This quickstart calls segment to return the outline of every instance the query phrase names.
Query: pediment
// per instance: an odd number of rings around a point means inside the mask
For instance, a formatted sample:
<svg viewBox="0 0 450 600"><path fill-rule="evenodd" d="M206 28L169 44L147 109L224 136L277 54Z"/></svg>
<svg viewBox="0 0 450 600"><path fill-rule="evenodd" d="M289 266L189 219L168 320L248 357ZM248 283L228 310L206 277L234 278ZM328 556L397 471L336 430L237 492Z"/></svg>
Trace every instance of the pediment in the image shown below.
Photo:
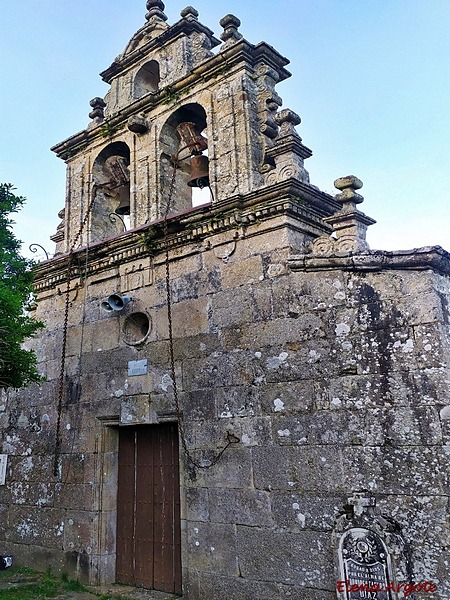
<svg viewBox="0 0 450 600"><path fill-rule="evenodd" d="M136 32L130 40L121 56L125 57L147 44L148 42L157 37L170 28L165 21L158 19L157 22L148 23Z"/></svg>

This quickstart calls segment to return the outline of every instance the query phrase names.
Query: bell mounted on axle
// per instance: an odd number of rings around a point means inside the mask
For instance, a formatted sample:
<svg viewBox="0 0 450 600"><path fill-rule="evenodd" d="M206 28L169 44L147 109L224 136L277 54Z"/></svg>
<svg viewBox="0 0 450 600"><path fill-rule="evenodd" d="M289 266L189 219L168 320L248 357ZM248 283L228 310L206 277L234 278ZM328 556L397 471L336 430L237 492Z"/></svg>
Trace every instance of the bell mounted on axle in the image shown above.
<svg viewBox="0 0 450 600"><path fill-rule="evenodd" d="M209 186L209 160L207 156L201 154L192 156L190 160L191 162L191 178L188 182L188 186L193 187L197 187L201 189Z"/></svg>
<svg viewBox="0 0 450 600"><path fill-rule="evenodd" d="M109 175L109 180L104 185L115 197L119 202L119 203L114 212L119 216L130 215L130 174L128 162L129 162L125 157L118 155L113 155L106 159L104 168L105 174Z"/></svg>
<svg viewBox="0 0 450 600"><path fill-rule="evenodd" d="M177 131L181 141L182 147L180 151L187 149L191 155L190 161L191 163L191 177L187 184L191 187L197 187L201 189L205 187L209 187L209 158L201 153L209 147L207 141L203 136L197 132L195 122L182 122L177 126Z"/></svg>
<svg viewBox="0 0 450 600"><path fill-rule="evenodd" d="M116 214L121 216L130 215L130 201L129 194L120 194L120 203L118 207L114 211Z"/></svg>

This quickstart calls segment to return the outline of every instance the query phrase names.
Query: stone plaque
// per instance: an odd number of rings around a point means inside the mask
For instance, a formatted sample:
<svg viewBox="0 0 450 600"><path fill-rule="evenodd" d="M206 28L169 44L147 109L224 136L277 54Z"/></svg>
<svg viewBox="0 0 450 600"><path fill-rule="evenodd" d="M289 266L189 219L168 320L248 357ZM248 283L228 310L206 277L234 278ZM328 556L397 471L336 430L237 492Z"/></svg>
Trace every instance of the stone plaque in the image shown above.
<svg viewBox="0 0 450 600"><path fill-rule="evenodd" d="M7 460L8 456L5 454L0 454L0 485L5 485L7 463Z"/></svg>
<svg viewBox="0 0 450 600"><path fill-rule="evenodd" d="M148 371L148 367L147 358L142 360L134 361L128 361L128 375L129 377L142 375L146 375Z"/></svg>
<svg viewBox="0 0 450 600"><path fill-rule="evenodd" d="M393 585L392 569L388 552L384 543L378 535L366 528L352 528L345 532L341 537L339 549L340 581L338 585L339 598L346 600L395 600L396 596L392 589Z"/></svg>

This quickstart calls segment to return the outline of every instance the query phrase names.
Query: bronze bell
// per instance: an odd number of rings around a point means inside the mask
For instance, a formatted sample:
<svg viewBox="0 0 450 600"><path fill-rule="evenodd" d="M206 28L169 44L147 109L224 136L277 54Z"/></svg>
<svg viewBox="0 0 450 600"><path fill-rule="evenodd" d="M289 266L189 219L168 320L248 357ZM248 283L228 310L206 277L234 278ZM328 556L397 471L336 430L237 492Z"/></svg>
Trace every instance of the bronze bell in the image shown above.
<svg viewBox="0 0 450 600"><path fill-rule="evenodd" d="M197 187L201 189L209 186L209 161L207 156L203 155L195 155L191 157L191 178L188 182L189 187Z"/></svg>
<svg viewBox="0 0 450 600"><path fill-rule="evenodd" d="M130 215L130 197L128 189L121 189L119 196L120 201L119 206L115 209L115 213L119 215Z"/></svg>
<svg viewBox="0 0 450 600"><path fill-rule="evenodd" d="M124 203L120 202L122 203L116 208L115 213L122 216L123 215L130 215L130 207L129 203Z"/></svg>

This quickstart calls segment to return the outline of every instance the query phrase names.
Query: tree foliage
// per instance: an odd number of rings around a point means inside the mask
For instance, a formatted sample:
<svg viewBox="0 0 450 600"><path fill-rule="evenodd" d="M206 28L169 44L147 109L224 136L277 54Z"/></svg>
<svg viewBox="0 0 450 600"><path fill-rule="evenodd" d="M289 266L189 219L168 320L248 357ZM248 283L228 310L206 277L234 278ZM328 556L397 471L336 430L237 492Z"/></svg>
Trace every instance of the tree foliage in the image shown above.
<svg viewBox="0 0 450 600"><path fill-rule="evenodd" d="M22 345L25 340L33 335L43 324L27 315L26 309L33 297L33 281L32 262L20 255L20 241L15 238L12 228L14 221L10 219L11 213L16 213L23 205L25 198L13 195L14 187L10 184L0 184L0 389L19 388L30 382L41 380L36 367L36 357L33 351L24 349Z"/></svg>

